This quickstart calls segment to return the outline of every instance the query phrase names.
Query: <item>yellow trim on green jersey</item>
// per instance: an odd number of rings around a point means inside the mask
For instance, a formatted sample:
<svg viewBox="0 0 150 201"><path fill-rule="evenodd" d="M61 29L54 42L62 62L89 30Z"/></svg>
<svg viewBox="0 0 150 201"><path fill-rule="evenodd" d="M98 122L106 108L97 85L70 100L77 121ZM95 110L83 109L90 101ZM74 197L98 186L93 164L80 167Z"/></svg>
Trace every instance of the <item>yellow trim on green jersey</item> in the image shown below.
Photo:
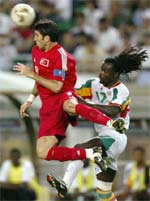
<svg viewBox="0 0 150 201"><path fill-rule="evenodd" d="M121 107L122 111L124 111L126 107L130 104L131 104L131 100L129 96L122 104Z"/></svg>
<svg viewBox="0 0 150 201"><path fill-rule="evenodd" d="M91 88L81 88L83 89L76 90L76 94L84 98L91 98L92 94L91 92Z"/></svg>
<svg viewBox="0 0 150 201"><path fill-rule="evenodd" d="M87 98L91 99L92 95L91 84L94 79L89 79L91 80L87 80L86 83L82 84L80 88L76 88L76 94L82 97L83 98Z"/></svg>

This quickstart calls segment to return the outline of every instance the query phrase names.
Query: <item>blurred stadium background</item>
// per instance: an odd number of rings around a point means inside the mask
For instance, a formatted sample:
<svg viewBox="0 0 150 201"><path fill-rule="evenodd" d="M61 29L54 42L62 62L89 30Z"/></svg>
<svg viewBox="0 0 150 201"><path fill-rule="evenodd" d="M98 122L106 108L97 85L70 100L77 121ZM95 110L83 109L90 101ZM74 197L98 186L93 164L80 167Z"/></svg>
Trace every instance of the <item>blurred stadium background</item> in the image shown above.
<svg viewBox="0 0 150 201"><path fill-rule="evenodd" d="M58 176L62 177L68 163L50 162L46 162L41 160L37 160L35 150L35 143L39 120L38 113L38 109L40 106L40 102L38 98L32 106L29 112L30 115L28 119L20 119L18 111L20 105L28 96L32 88L33 84L32 80L18 76L12 71L13 65L18 61L31 65L31 57L30 53L33 45L33 33L31 27L26 28L15 27L10 18L9 13L13 5L20 2L27 3L33 6L37 13L36 20L45 17L52 19L58 23L62 32L60 39L60 43L77 59L77 72L78 76L77 87L88 78L97 76L100 63L107 56L113 56L130 44L139 46L147 50L150 57L150 0L61 0L61 4L59 0L28 0L24 1L16 0L0 0L0 165L8 156L9 150L14 146L20 148L25 158L30 158L34 163L39 182L42 187L43 195L42 200L57 200L55 191L49 187L46 181L46 176L49 171ZM128 144L126 149L119 159L119 169L114 186L115 191L120 191L122 186L123 168L131 159L131 151L134 146L139 145L145 148L146 154L146 159L150 161L150 58L143 64L143 68L141 71L122 78L126 83L129 89L132 100L131 113L131 121L130 128L128 132ZM85 140L96 135L92 124L80 118L78 128L73 128L69 127L67 134L67 138L63 144L66 146L73 146L77 143Z"/></svg>

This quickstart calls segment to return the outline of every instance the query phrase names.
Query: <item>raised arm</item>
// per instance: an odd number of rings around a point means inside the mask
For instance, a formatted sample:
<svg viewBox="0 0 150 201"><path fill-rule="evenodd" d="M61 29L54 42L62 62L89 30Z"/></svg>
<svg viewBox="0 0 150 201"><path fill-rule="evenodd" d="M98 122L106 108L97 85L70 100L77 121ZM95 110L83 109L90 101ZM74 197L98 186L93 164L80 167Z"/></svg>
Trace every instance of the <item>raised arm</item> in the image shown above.
<svg viewBox="0 0 150 201"><path fill-rule="evenodd" d="M13 69L19 73L17 74L23 75L34 80L43 86L52 91L55 93L59 93L61 91L63 84L63 82L55 80L51 80L43 78L44 77L37 75L39 74L34 73L34 71L29 67L21 63L17 63L17 65L15 65Z"/></svg>

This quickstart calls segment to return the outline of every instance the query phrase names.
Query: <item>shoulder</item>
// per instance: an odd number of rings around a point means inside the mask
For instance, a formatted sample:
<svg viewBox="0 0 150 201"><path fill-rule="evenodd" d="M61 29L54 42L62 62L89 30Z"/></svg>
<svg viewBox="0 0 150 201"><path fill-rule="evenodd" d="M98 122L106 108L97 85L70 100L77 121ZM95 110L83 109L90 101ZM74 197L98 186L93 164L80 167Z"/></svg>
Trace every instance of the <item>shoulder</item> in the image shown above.
<svg viewBox="0 0 150 201"><path fill-rule="evenodd" d="M90 78L92 79L88 79L86 82L87 85L91 86L92 85L97 85L95 84L99 83L99 79L97 78Z"/></svg>
<svg viewBox="0 0 150 201"><path fill-rule="evenodd" d="M1 166L1 169L5 168L9 168L11 165L11 161L9 160L7 160L3 162Z"/></svg>
<svg viewBox="0 0 150 201"><path fill-rule="evenodd" d="M32 47L32 53L39 50L38 46L36 45Z"/></svg>
<svg viewBox="0 0 150 201"><path fill-rule="evenodd" d="M115 87L119 89L118 90L122 92L122 93L126 93L129 94L129 90L128 89L124 83L120 82L120 84Z"/></svg>
<svg viewBox="0 0 150 201"><path fill-rule="evenodd" d="M71 59L74 60L76 59L66 50L66 49L61 46L58 46L57 49L57 54L61 55L62 57L66 57Z"/></svg>

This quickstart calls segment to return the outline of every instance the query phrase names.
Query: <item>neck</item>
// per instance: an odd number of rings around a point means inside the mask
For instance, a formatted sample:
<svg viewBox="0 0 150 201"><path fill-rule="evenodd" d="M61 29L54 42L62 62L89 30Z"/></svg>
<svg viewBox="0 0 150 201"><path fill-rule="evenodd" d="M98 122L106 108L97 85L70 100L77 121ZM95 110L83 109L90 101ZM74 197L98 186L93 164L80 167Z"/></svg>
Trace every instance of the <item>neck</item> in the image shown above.
<svg viewBox="0 0 150 201"><path fill-rule="evenodd" d="M51 49L56 45L57 45L57 42L51 42L53 43L48 43L46 47L45 48L45 52L49 51Z"/></svg>
<svg viewBox="0 0 150 201"><path fill-rule="evenodd" d="M111 87L116 84L119 80L115 81L117 80L113 81L112 81L104 85L106 87Z"/></svg>

